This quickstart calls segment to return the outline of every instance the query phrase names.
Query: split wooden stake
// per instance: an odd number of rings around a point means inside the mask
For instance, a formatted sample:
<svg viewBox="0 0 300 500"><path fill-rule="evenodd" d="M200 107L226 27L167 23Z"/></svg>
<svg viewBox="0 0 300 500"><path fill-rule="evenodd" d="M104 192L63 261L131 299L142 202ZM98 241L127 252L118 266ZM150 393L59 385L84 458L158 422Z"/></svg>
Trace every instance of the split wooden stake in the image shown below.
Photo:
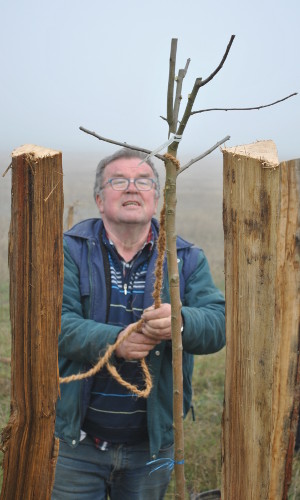
<svg viewBox="0 0 300 500"><path fill-rule="evenodd" d="M226 302L226 324L227 346L225 397L223 420L222 500L248 500L252 499L279 500L286 499L291 475L291 466L294 448L294 435L297 422L299 400L298 336L299 328L299 242L296 236L299 231L300 177L300 160L279 163L274 142L267 141L224 150L224 211Z"/></svg>
<svg viewBox="0 0 300 500"><path fill-rule="evenodd" d="M12 346L11 369L12 379L10 419L2 434L2 449L4 453L4 472L1 499L28 500L50 500L59 442L54 438L55 408L58 395L58 379L57 346L60 329L63 277L62 223L63 219L62 156L60 152L30 145L26 145L14 151L12 157L12 199L9 250L10 284L10 311L12 334Z"/></svg>

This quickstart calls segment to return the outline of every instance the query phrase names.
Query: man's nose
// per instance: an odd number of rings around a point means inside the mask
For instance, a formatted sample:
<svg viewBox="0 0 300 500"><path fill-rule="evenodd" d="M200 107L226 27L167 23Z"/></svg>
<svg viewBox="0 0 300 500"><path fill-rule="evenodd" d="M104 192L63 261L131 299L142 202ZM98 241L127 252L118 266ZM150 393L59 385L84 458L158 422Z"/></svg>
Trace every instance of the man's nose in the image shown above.
<svg viewBox="0 0 300 500"><path fill-rule="evenodd" d="M138 190L135 184L135 179L129 179L128 178L129 182L127 189L128 192L133 192L131 191L137 192Z"/></svg>

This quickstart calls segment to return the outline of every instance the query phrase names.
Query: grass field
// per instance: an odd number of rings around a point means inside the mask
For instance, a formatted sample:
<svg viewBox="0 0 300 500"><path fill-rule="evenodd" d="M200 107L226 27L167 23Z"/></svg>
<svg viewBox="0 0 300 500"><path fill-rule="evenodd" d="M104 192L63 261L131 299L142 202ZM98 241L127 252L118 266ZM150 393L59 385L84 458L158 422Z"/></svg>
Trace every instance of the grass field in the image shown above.
<svg viewBox="0 0 300 500"><path fill-rule="evenodd" d="M224 373L225 365L225 348L220 352L212 355L196 357L193 381L194 396L193 398L195 421L193 421L191 411L187 417L184 424L185 432L185 472L187 492L191 495L213 489L221 489L221 449L220 445L221 429L221 420L223 404ZM5 358L10 357L10 334L9 311L8 284L4 283L0 288L0 344L1 348L0 357ZM6 363L0 362L0 428L4 427L9 416L10 394L10 366ZM296 454L294 461L294 478L290 489L289 500L300 499L300 454ZM174 498L174 480L172 480L166 498L170 499ZM2 473L0 483L2 482Z"/></svg>
<svg viewBox="0 0 300 500"><path fill-rule="evenodd" d="M9 414L10 396L10 365L6 362L10 357L10 334L9 311L8 284L6 283L0 285L0 359L0 426L3 426Z"/></svg>

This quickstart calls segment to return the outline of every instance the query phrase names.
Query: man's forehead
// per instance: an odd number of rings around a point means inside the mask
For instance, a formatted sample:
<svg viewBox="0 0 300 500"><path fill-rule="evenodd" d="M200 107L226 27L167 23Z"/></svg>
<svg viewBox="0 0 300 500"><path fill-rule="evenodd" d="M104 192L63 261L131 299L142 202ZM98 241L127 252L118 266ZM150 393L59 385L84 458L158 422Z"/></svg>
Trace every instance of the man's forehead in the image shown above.
<svg viewBox="0 0 300 500"><path fill-rule="evenodd" d="M141 158L121 158L116 160L115 160L107 165L105 169L106 175L123 175L127 172L133 172L136 176L149 175L153 174L151 167L146 163L141 163Z"/></svg>

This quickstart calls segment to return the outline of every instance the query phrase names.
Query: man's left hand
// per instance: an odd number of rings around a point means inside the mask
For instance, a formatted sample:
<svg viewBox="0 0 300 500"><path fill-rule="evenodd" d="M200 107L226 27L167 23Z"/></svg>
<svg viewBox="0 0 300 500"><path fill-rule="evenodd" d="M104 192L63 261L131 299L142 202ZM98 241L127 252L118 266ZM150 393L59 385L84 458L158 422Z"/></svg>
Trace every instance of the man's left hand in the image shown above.
<svg viewBox="0 0 300 500"><path fill-rule="evenodd" d="M145 322L141 330L144 335L150 338L158 340L171 340L172 336L171 329L171 305L167 303L163 303L160 307L156 309L152 306L145 310L142 315L142 320Z"/></svg>

